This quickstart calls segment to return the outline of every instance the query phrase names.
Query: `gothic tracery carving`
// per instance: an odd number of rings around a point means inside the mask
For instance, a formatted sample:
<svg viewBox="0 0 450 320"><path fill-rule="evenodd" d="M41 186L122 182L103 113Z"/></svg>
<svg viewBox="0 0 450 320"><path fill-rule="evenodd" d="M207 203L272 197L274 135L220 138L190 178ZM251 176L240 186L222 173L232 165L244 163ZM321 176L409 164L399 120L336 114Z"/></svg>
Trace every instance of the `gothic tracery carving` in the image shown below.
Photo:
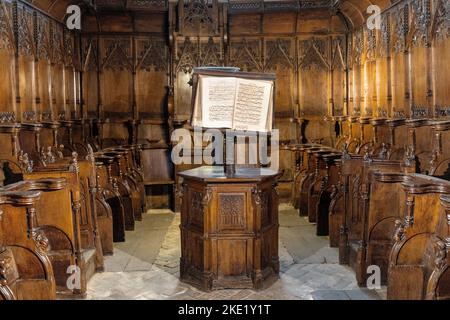
<svg viewBox="0 0 450 320"><path fill-rule="evenodd" d="M165 41L152 39L150 40L143 40L139 42L139 47L142 48L139 54L138 61L138 68L143 69L148 71L152 68L156 71L167 71L167 47L164 42Z"/></svg>
<svg viewBox="0 0 450 320"><path fill-rule="evenodd" d="M14 46L14 35L12 25L12 17L11 10L10 6L7 7L6 3L0 2L0 49L12 49Z"/></svg>
<svg viewBox="0 0 450 320"><path fill-rule="evenodd" d="M102 66L106 69L121 70L127 69L131 71L132 67L131 59L132 61L131 52L131 48L130 41L125 39L114 39L112 40L106 40L106 54L105 54Z"/></svg>
<svg viewBox="0 0 450 320"><path fill-rule="evenodd" d="M276 40L271 40L266 42L267 53L266 56L267 58L264 70L267 71L271 70L275 70L276 66L280 66L285 69L290 69L293 65L293 58L291 54L291 41L288 39L278 39Z"/></svg>
<svg viewBox="0 0 450 320"><path fill-rule="evenodd" d="M254 40L242 39L242 40L231 43L230 54L230 59L229 64L240 68L244 71L262 71L261 54L261 45L259 40Z"/></svg>
<svg viewBox="0 0 450 320"><path fill-rule="evenodd" d="M305 70L309 70L314 68L326 70L329 68L327 53L327 41L322 39L311 38L313 39L305 40L300 42L300 56L299 65L301 69Z"/></svg>

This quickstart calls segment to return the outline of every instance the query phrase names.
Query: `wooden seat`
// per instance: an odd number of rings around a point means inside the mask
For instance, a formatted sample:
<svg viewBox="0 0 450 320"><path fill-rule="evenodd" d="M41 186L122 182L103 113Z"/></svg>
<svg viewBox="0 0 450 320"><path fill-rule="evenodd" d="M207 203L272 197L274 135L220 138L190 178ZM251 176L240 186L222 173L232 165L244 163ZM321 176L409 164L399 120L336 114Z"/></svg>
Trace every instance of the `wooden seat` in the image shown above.
<svg viewBox="0 0 450 320"><path fill-rule="evenodd" d="M400 162L378 159L373 159L367 156L363 157L353 157L343 160L341 165L342 173L343 194L341 200L344 204L338 207L344 211L333 213L341 216L343 224L340 231L341 237L339 245L339 259L341 264L349 264L355 271L358 284L362 286L366 284L367 267L366 265L368 234L369 230L367 229L369 216L369 212L371 197L371 172L375 170L379 170L383 172L407 172L411 169Z"/></svg>
<svg viewBox="0 0 450 320"><path fill-rule="evenodd" d="M316 164L317 167L314 179L309 188L308 207L308 216L315 217L316 225L316 234L319 236L326 236L330 234L329 221L329 208L331 201L331 196L333 192L333 185L337 185L339 178L339 169L340 171L339 161L342 155L341 153L331 152L332 153L319 154L315 155L318 161Z"/></svg>
<svg viewBox="0 0 450 320"><path fill-rule="evenodd" d="M395 233L395 241L390 256L388 275L388 299L406 299L411 300L434 299L450 299L450 274L448 268L448 243L450 236L448 225L448 215L450 211L449 201L450 187L450 182L437 178L416 174L407 177L402 184L402 188L406 192L405 215L404 219L398 221Z"/></svg>
<svg viewBox="0 0 450 320"><path fill-rule="evenodd" d="M24 176L27 180L6 186L4 190L13 191L23 190L30 191L42 191L41 199L37 204L36 223L47 237L49 244L49 258L52 264L56 281L57 291L61 296L68 295L85 296L88 281L95 272L103 270L103 256L94 235L95 222L90 215L92 211L87 208L89 200L80 198L80 175L74 167L72 171L53 171L28 173ZM77 268L81 286L68 288L68 282L71 275L69 271L72 266ZM51 175L54 179L43 178Z"/></svg>
<svg viewBox="0 0 450 320"><path fill-rule="evenodd" d="M125 209L125 205L128 204L127 199L123 198L120 192L117 178L114 178L112 174L112 166L115 158L99 154L95 154L95 158L97 162L97 172L98 184L101 189L100 193L103 193L105 200L111 209L112 215L112 238L114 242L125 242L125 231L126 227L125 218L126 213ZM103 219L99 219L100 227L104 232L104 223L108 223ZM103 249L105 245L102 240ZM108 246L112 246L111 242ZM107 252L111 250L106 250Z"/></svg>
<svg viewBox="0 0 450 320"><path fill-rule="evenodd" d="M131 231L135 229L136 212L138 209L139 201L138 197L137 190L133 190L129 183L128 177L124 176L123 165L124 167L124 161L122 153L115 152L109 151L111 152L100 152L95 156L106 156L112 158L112 162L107 164L108 172L108 180L112 183L114 182L118 191L119 191L122 202L124 208L125 226L125 230Z"/></svg>
<svg viewBox="0 0 450 320"><path fill-rule="evenodd" d="M40 201L41 192L35 191L7 191L0 188L0 300L52 300L56 298L55 280L51 261L48 255L48 251L50 244L44 229L37 225L37 215L40 214L36 204Z"/></svg>

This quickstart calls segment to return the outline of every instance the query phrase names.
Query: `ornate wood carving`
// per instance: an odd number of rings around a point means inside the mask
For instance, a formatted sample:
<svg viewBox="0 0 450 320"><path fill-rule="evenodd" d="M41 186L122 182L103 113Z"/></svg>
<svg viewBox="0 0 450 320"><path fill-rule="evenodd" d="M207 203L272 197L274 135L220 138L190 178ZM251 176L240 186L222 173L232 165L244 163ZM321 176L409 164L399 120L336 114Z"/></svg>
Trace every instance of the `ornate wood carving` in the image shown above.
<svg viewBox="0 0 450 320"><path fill-rule="evenodd" d="M50 26L50 21L46 17L39 15L37 18L37 24L36 28L37 32L37 53L38 59L41 59L49 61L51 57L51 51Z"/></svg>
<svg viewBox="0 0 450 320"><path fill-rule="evenodd" d="M411 10L412 14L411 21L411 45L416 46L429 46L430 42L429 29L431 25L431 13L430 0L415 0L411 2Z"/></svg>
<svg viewBox="0 0 450 320"><path fill-rule="evenodd" d="M281 66L284 69L291 69L295 64L293 63L294 59L291 53L292 41L289 39L278 39L276 40L270 40L266 42L266 51L265 58L266 56L266 61L264 69L266 71L271 71L275 70L277 66Z"/></svg>
<svg viewBox="0 0 450 320"><path fill-rule="evenodd" d="M90 38L83 38L82 43L82 48L81 65L83 66L83 70L98 70L98 42L96 38L88 37Z"/></svg>
<svg viewBox="0 0 450 320"><path fill-rule="evenodd" d="M230 54L229 65L238 67L245 71L257 71L259 72L263 70L261 58L261 44L260 40L248 39L244 39L237 41L231 41Z"/></svg>
<svg viewBox="0 0 450 320"><path fill-rule="evenodd" d="M200 52L198 56L199 60L197 66L223 66L223 60L222 49L220 44L214 42L212 37L209 37L207 43L200 43Z"/></svg>
<svg viewBox="0 0 450 320"><path fill-rule="evenodd" d="M106 69L121 70L127 69L131 71L133 70L132 60L131 45L130 41L127 39L116 38L118 39L105 39L105 44L106 50L103 61L102 65L102 69Z"/></svg>
<svg viewBox="0 0 450 320"><path fill-rule="evenodd" d="M140 50L138 58L138 65L137 69L141 69L149 71L152 69L156 71L167 71L168 67L167 60L168 54L168 49L164 41L159 39L153 39L147 40L139 39L137 42L138 46L137 46Z"/></svg>
<svg viewBox="0 0 450 320"><path fill-rule="evenodd" d="M245 220L245 194L238 194L220 193L218 196L218 206L219 210L218 214L219 222L219 229L241 229L245 228L246 221Z"/></svg>
<svg viewBox="0 0 450 320"><path fill-rule="evenodd" d="M57 65L61 65L64 63L63 46L63 32L62 27L54 22L51 25L51 61L52 63Z"/></svg>
<svg viewBox="0 0 450 320"><path fill-rule="evenodd" d="M197 64L198 59L197 57L198 53L195 46L194 45L191 41L189 37L186 37L181 49L178 54L176 67L176 71L179 72L181 71L185 73L191 73L193 69Z"/></svg>
<svg viewBox="0 0 450 320"><path fill-rule="evenodd" d="M329 67L328 57L327 53L328 45L327 41L323 39L312 38L312 39L300 41L300 50L299 65L301 69L305 70L309 70L313 68L328 70L330 66Z"/></svg>
<svg viewBox="0 0 450 320"><path fill-rule="evenodd" d="M14 36L12 19L12 15L11 6L3 1L0 1L0 49L14 49Z"/></svg>
<svg viewBox="0 0 450 320"><path fill-rule="evenodd" d="M377 40L376 35L376 31L374 30L366 30L366 38L367 44L366 57L368 61L374 61L376 58Z"/></svg>
<svg viewBox="0 0 450 320"><path fill-rule="evenodd" d="M209 1L205 0L187 0L185 6L185 12L184 21L192 25L198 22L202 24L213 24L213 19L209 11L209 4L208 6Z"/></svg>
<svg viewBox="0 0 450 320"><path fill-rule="evenodd" d="M336 69L342 71L346 69L345 43L345 39L344 37L341 37L333 39L332 43L333 43L332 64L332 69Z"/></svg>
<svg viewBox="0 0 450 320"><path fill-rule="evenodd" d="M63 62L65 66L70 66L70 67L74 66L74 59L76 56L74 49L74 39L71 33L67 32L64 32L63 35L63 50L62 48L63 54Z"/></svg>
<svg viewBox="0 0 450 320"><path fill-rule="evenodd" d="M361 65L363 56L364 48L364 34L363 30L359 30L354 33L353 38L353 45L352 56L353 62L352 60L353 65Z"/></svg>
<svg viewBox="0 0 450 320"><path fill-rule="evenodd" d="M176 67L177 72L191 73L194 67L201 66L221 66L224 64L221 43L216 43L212 37L208 37L208 42L200 42L199 38L195 44L189 37L186 37L182 46L178 51Z"/></svg>
<svg viewBox="0 0 450 320"><path fill-rule="evenodd" d="M17 10L18 27L17 31L18 37L18 48L21 55L33 56L35 53L35 45L33 27L33 13L26 8L21 6Z"/></svg>
<svg viewBox="0 0 450 320"><path fill-rule="evenodd" d="M203 203L203 195L201 192L193 191L190 193L191 209L191 213L190 217L191 219L190 223L196 224L197 225L201 225L203 222L203 218L204 214L203 209L204 208Z"/></svg>
<svg viewBox="0 0 450 320"><path fill-rule="evenodd" d="M166 9L169 1L165 0L131 0L126 2L127 9L138 10L143 10L141 9L150 10L155 9L157 10ZM104 3L107 4L109 3Z"/></svg>
<svg viewBox="0 0 450 320"><path fill-rule="evenodd" d="M390 55L391 47L391 17L390 13L387 13L382 16L382 20L380 34L379 48L378 53L379 57L387 57Z"/></svg>
<svg viewBox="0 0 450 320"><path fill-rule="evenodd" d="M409 9L408 5L404 5L399 8L393 15L395 17L394 24L395 24L394 29L395 36L394 45L394 49L396 53L403 52L407 51L407 36L409 32Z"/></svg>
<svg viewBox="0 0 450 320"><path fill-rule="evenodd" d="M450 2L446 0L435 0L434 3L435 3L434 7L435 9L434 16L432 24L432 38L439 40L447 39L450 34Z"/></svg>

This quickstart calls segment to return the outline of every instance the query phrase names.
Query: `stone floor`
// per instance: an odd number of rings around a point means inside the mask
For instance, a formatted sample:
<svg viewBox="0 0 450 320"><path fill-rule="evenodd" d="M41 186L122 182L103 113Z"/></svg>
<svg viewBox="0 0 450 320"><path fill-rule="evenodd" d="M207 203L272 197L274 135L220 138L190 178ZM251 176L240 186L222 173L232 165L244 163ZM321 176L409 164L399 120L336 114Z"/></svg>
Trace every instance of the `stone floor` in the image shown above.
<svg viewBox="0 0 450 320"><path fill-rule="evenodd" d="M384 299L386 294L385 288L376 291L358 288L353 271L346 266L338 265L338 250L329 247L327 237L316 237L315 227L302 218L290 206L280 206L280 261L281 267L280 278L267 288L259 291L249 290L222 290L206 293L179 281L179 268L180 246L179 226L180 216L167 210L150 210L144 217L143 221L136 224L136 231L126 233L126 243L116 243L114 256L106 257L105 264L105 272L97 274L89 282L87 299L124 299L229 300L269 300L273 299L294 300L367 300Z"/></svg>

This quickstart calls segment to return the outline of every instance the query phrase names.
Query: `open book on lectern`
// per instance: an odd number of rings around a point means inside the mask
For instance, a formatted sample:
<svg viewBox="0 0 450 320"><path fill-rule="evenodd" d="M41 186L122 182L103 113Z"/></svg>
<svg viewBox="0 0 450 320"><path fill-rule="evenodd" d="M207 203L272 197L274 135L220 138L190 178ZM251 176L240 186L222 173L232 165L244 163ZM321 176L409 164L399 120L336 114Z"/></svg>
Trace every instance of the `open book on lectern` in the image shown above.
<svg viewBox="0 0 450 320"><path fill-rule="evenodd" d="M272 132L273 110L274 80L274 75L269 75L232 71L217 71L199 68L201 70L194 70L195 81L193 102L194 106L192 121L192 126L197 127L211 128L230 129L241 131Z"/></svg>

